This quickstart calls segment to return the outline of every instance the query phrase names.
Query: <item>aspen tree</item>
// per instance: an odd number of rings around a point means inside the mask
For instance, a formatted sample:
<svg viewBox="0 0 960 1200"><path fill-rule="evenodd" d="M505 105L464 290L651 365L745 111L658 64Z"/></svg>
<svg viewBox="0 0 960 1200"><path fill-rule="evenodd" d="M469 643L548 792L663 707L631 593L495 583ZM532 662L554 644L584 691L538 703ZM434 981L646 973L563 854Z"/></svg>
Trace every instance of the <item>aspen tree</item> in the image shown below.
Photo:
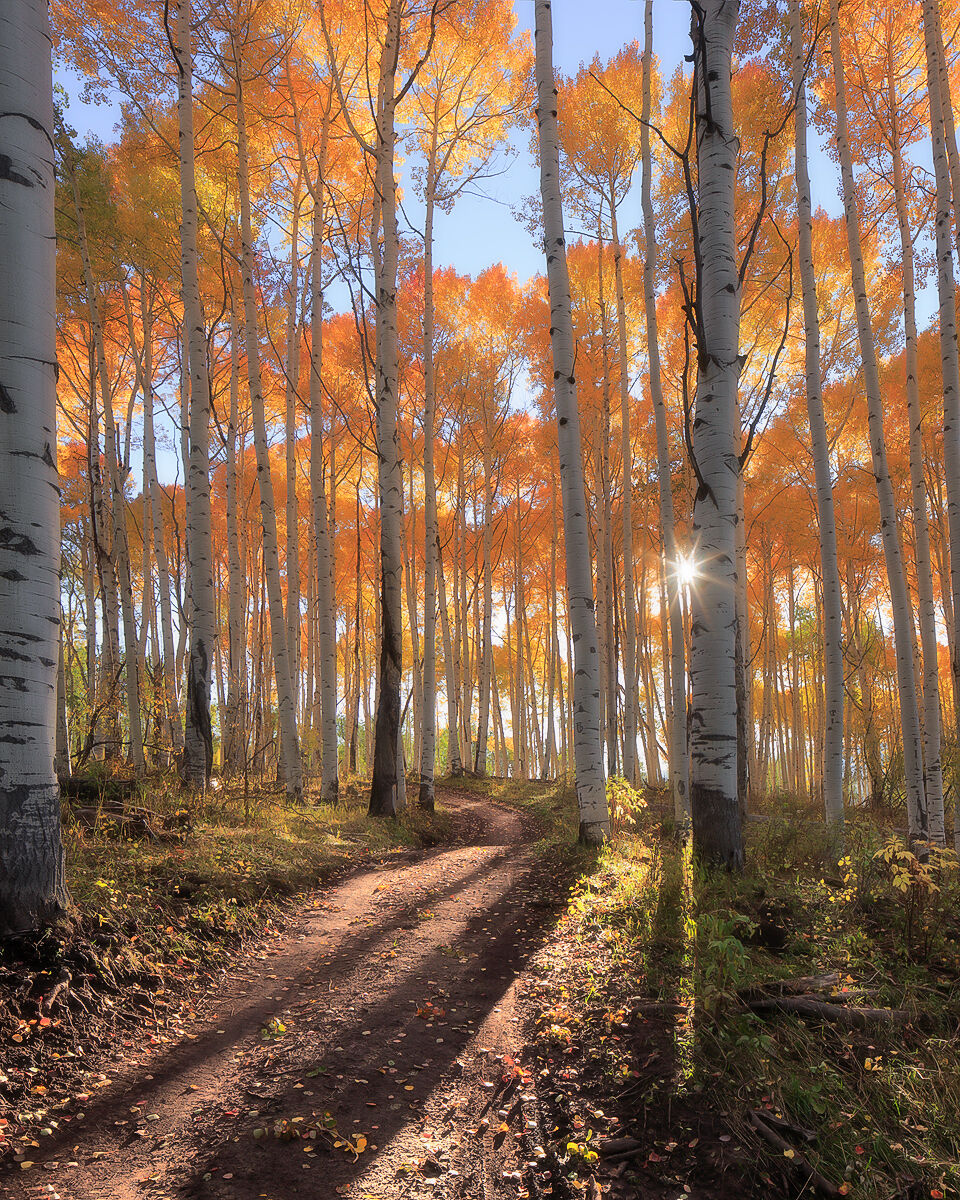
<svg viewBox="0 0 960 1200"><path fill-rule="evenodd" d="M609 837L610 825L605 790L600 721L601 681L580 439L580 429L575 372L575 353L560 183L558 101L553 65L552 13L550 0L536 0L536 71L541 193L551 315L551 331L566 559L567 594L572 632L572 656L574 660L574 745L581 842L598 845Z"/></svg>
<svg viewBox="0 0 960 1200"><path fill-rule="evenodd" d="M162 652L162 674L169 735L174 754L183 750L183 730L179 707L170 592L170 574L164 534L161 492L157 472L154 421L153 352L153 317L145 278L141 276L140 299L140 316L143 333L142 374L141 387L143 398L144 423L143 442L145 487L153 531L153 548L157 563ZM132 331L132 312L129 322Z"/></svg>
<svg viewBox="0 0 960 1200"><path fill-rule="evenodd" d="M0 9L0 329L0 611L0 652L4 661L0 697L0 935L20 934L61 916L68 904L61 833L59 792L54 766L60 615L60 528L56 420L56 333L53 120L50 32L46 0L9 0Z"/></svg>
<svg viewBox="0 0 960 1200"><path fill-rule="evenodd" d="M823 799L827 821L843 823L843 704L844 672L842 634L842 606L830 455L822 401L820 338L815 269L812 239L812 205L807 153L807 105L805 79L805 52L801 16L801 0L791 0L790 9L793 82L795 105L795 171L798 213L798 251L803 302L805 346L805 386L815 478L823 597L823 629L826 720L822 772Z"/></svg>
<svg viewBox="0 0 960 1200"><path fill-rule="evenodd" d="M240 333L237 320L235 291L231 286L230 305L230 365L229 404L226 445L226 511L228 562L228 696L222 738L221 758L226 775L236 775L244 772L247 755L247 732L248 727L245 613L246 605L246 586L243 574L239 530L240 490L238 484L238 452L240 448L239 411L240 381Z"/></svg>
<svg viewBox="0 0 960 1200"><path fill-rule="evenodd" d="M650 125L652 106L653 0L646 0L644 49L642 63L643 89L641 131L642 177L641 196L643 227L643 279L649 383L656 430L657 466L660 520L666 563L670 634L670 706L672 713L668 754L675 818L681 822L689 820L689 767L687 729L687 699L685 642L682 615L678 554L676 542L670 453L661 375L656 303L658 249L652 194L652 158L650 140Z"/></svg>
<svg viewBox="0 0 960 1200"><path fill-rule="evenodd" d="M913 646L911 610L902 557L897 518L897 507L889 472L883 423L883 403L879 380L875 342L866 284L852 161L847 132L846 98L840 40L838 0L830 0L831 52L837 116L836 140L840 159L846 231L867 402L870 447L880 513L882 541L892 607L909 824L911 841L927 837L927 811L924 785L920 722L913 666Z"/></svg>
<svg viewBox="0 0 960 1200"><path fill-rule="evenodd" d="M248 134L241 63L236 60L236 101L240 210L241 266L246 352L263 535L263 572L268 599L271 642L277 697L277 716L280 735L280 760L286 792L290 798L300 798L303 786L297 724L296 695L290 661L280 577L276 510L267 437L261 372L254 272L255 264L251 216Z"/></svg>
<svg viewBox="0 0 960 1200"><path fill-rule="evenodd" d="M737 559L736 549L737 489L740 475L738 401L740 303L741 285L736 255L735 188L739 142L734 123L731 82L732 52L739 4L730 0L708 0L692 16L696 115L697 189L695 214L697 251L697 384L692 449L698 482L693 515L693 534L699 574L691 591L691 763L690 790L694 851L701 859L736 870L743 866L743 846L738 793L737 754L736 613Z"/></svg>
<svg viewBox="0 0 960 1200"><path fill-rule="evenodd" d="M182 291L189 388L181 390L184 404L189 394L188 426L189 438L187 493L187 553L189 577L189 647L185 715L184 777L192 787L203 790L210 777L213 759L213 739L210 715L211 674L216 634L213 576L212 524L210 493L209 437L210 395L205 327L199 281L198 220L193 102L193 57L190 32L192 0L176 0L175 45L181 214L181 257Z"/></svg>
<svg viewBox="0 0 960 1200"><path fill-rule="evenodd" d="M940 352L943 393L945 456L947 460L947 480L950 484L950 466L960 467L960 429L956 438L949 438L950 415L960 414L960 360L958 354L956 297L951 216L951 188L947 149L939 49L939 0L923 0L923 23L926 58L930 123L936 190L935 238L938 282ZM941 846L945 843L941 757L940 752L940 706L938 661L926 503L926 490L923 475L919 404L917 396L910 419L911 452L910 459L915 514L919 510L921 526L917 533L917 574L922 575L920 616L924 666L924 763L927 810L927 837Z"/></svg>

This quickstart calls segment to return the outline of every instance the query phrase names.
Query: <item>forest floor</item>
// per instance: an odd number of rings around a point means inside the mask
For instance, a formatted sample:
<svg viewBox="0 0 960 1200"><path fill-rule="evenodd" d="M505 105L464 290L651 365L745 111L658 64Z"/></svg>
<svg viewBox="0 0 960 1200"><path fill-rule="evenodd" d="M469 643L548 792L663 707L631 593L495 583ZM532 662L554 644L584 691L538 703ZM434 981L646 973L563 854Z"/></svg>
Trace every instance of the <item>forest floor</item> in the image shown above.
<svg viewBox="0 0 960 1200"><path fill-rule="evenodd" d="M112 1050L78 1048L64 1074L64 1048L19 1069L32 1083L2 1123L12 1154L0 1176L0 1194L13 1200L291 1200L293 1196L473 1200L663 1199L828 1195L916 1200L957 1194L959 1076L956 944L951 935L920 968L856 917L867 941L855 945L838 910L861 880L819 878L818 849L791 846L794 860L811 851L804 876L824 894L801 896L799 874L778 886L773 871L739 882L696 878L681 845L624 809L619 840L599 854L579 850L569 842L569 799L550 785L491 785L467 781L438 789L439 822L420 828L421 848L380 845L337 884L297 899L260 934L235 947L197 993L118 1031ZM781 995L770 987L807 970L822 972L812 984L821 1003L897 1011L897 1025L860 1028L747 1009L748 1000ZM772 821L753 853L759 864L784 859L790 838ZM38 1044L53 1020L17 1035ZM883 905L873 914L879 928L893 925Z"/></svg>

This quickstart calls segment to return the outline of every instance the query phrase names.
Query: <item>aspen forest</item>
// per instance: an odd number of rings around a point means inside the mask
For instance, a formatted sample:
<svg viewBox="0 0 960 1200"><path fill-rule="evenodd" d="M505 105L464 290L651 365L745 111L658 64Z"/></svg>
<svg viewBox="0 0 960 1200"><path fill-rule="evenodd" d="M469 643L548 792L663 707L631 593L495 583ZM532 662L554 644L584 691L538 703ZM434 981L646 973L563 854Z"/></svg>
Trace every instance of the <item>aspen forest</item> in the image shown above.
<svg viewBox="0 0 960 1200"><path fill-rule="evenodd" d="M362 1200L723 1200L746 1197L942 1200L960 1191L960 4L946 0L280 0L0 0L0 1197L72 1200Z"/></svg>

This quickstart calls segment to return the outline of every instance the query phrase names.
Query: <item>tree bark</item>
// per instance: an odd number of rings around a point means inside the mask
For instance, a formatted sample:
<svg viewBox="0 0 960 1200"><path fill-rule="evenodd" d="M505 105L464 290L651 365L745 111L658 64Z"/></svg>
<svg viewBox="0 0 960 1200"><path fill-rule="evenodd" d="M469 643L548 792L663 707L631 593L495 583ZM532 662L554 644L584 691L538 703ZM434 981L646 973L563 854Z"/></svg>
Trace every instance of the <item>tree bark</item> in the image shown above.
<svg viewBox="0 0 960 1200"><path fill-rule="evenodd" d="M190 786L203 791L209 781L213 760L213 742L210 715L211 670L216 633L213 579L212 524L210 490L209 439L210 394L205 330L199 281L198 230L193 102L193 64L190 29L192 0L178 0L176 10L178 93L177 99L181 204L181 249L182 295L190 380L187 530L187 554L189 577L189 655L185 723L184 778Z"/></svg>
<svg viewBox="0 0 960 1200"><path fill-rule="evenodd" d="M399 246L395 168L396 73L400 38L401 0L390 0L380 67L377 109L377 132L375 188L382 229L382 250L377 250L378 230L371 238L376 266L376 367L378 479L380 506L380 578L381 614L380 679L369 812L373 816L395 816L398 807L400 724L400 695L403 649L402 611L403 595L403 556L402 549L403 485L398 434L398 388L399 358L396 301Z"/></svg>
<svg viewBox="0 0 960 1200"><path fill-rule="evenodd" d="M641 136L642 178L641 195L644 237L643 281L650 392L655 421L660 518L667 568L670 632L670 681L673 718L669 751L669 765L675 817L682 825L690 818L687 709L686 657L672 487L671 462L661 376L656 304L657 249L655 219L652 197L652 160L650 138L652 59L653 51L653 0L647 0L645 12L645 38L643 58L643 90Z"/></svg>
<svg viewBox="0 0 960 1200"><path fill-rule="evenodd" d="M552 15L550 0L536 0L536 48L537 120L539 133L541 192L551 314L551 332L566 559L566 580L575 666L573 703L576 780L581 842L598 845L609 838L610 824L605 788L600 721L601 680L581 448L572 315L560 184L558 111L558 97L553 68Z"/></svg>
<svg viewBox="0 0 960 1200"><path fill-rule="evenodd" d="M296 696L289 657L280 575L275 499L266 429L264 400L261 377L254 268L255 264L250 205L248 138L243 87L238 65L236 89L241 241L241 266L245 322L245 339L263 534L264 573L268 599L271 641L277 696L277 714L280 737L280 759L287 796L296 800L302 793L302 772L297 730Z"/></svg>
<svg viewBox="0 0 960 1200"><path fill-rule="evenodd" d="M59 791L54 766L60 611L60 519L56 448L56 331L53 127L50 33L46 0L12 0L0 12L0 251L4 282L0 292L0 622L0 729L0 936L32 930L61 915L68 905L60 822Z"/></svg>
<svg viewBox="0 0 960 1200"><path fill-rule="evenodd" d="M803 302L805 345L805 386L815 479L823 597L824 697L826 720L822 759L822 789L826 820L843 824L843 707L844 673L842 635L842 605L829 445L822 401L820 335L812 238L812 206L807 154L807 103L804 77L805 55L800 0L790 0L793 82L795 93L795 169L799 234L798 251Z"/></svg>
<svg viewBox="0 0 960 1200"><path fill-rule="evenodd" d="M936 185L936 249L939 307L939 322L947 481L957 487L957 479L950 480L950 468L960 470L960 434L948 449L946 432L952 418L960 416L960 362L958 358L956 301L951 214L951 190L941 92L938 0L923 0L923 16L931 134ZM923 655L924 749L924 773L927 808L927 837L941 846L945 842L941 744L938 651L922 453L921 420L918 385L914 382L912 394L908 388L908 402L913 399L910 421L910 463L916 534L916 550L921 641ZM907 208L903 204L902 229ZM898 215L902 206L898 196Z"/></svg>
<svg viewBox="0 0 960 1200"><path fill-rule="evenodd" d="M881 521L881 533L892 606L909 825L911 841L927 837L927 811L924 785L920 722L914 675L912 617L897 521L897 506L888 467L883 422L883 405L861 244L855 182L847 132L846 100L839 30L838 0L830 0L831 49L837 113L837 143L840 159L847 239L868 410L868 427Z"/></svg>
<svg viewBox="0 0 960 1200"><path fill-rule="evenodd" d="M737 532L737 488L740 474L738 404L740 290L734 211L738 140L734 124L731 85L731 62L738 4L729 0L708 0L693 20L698 189L696 216L699 230L697 294L699 316L697 389L692 444L699 484L694 504L693 535L698 557L698 575L691 593L691 804L695 855L703 860L733 869L743 868L743 841L738 801L736 644Z"/></svg>
<svg viewBox="0 0 960 1200"><path fill-rule="evenodd" d="M422 705L418 806L432 812L435 806L435 786L437 681L436 644L438 536L434 441L436 432L436 388L434 362L434 308L433 247L436 180L434 164L437 134L434 126L431 159L427 176L424 257L423 367L424 381L424 602Z"/></svg>

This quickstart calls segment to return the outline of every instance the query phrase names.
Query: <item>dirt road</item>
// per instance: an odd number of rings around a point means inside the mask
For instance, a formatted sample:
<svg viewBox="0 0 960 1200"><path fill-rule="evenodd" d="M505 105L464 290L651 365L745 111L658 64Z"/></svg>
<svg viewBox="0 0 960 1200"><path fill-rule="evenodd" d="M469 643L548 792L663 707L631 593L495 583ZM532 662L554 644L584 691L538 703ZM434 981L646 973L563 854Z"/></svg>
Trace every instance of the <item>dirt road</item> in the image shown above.
<svg viewBox="0 0 960 1200"><path fill-rule="evenodd" d="M516 1197L538 1189L527 1163L539 1140L531 1082L511 1067L510 1056L519 1047L517 979L563 904L564 886L532 853L533 830L520 815L456 791L444 791L440 802L455 813L456 838L442 848L402 855L353 875L308 906L282 936L239 959L235 973L205 1003L181 1041L123 1064L112 1082L91 1098L83 1117L42 1140L34 1168L0 1179L0 1195L68 1200L236 1200L305 1197Z"/></svg>

